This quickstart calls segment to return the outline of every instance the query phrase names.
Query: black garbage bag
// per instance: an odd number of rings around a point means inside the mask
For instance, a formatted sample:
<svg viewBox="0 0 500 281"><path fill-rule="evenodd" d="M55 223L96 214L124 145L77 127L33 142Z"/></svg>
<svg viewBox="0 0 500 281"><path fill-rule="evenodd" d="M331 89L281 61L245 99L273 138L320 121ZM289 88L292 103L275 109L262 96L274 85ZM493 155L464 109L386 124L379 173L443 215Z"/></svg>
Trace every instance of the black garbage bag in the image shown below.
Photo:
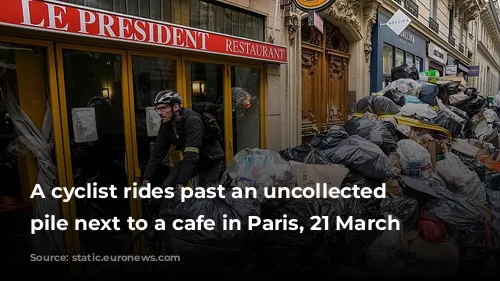
<svg viewBox="0 0 500 281"><path fill-rule="evenodd" d="M483 97L479 95L475 95L477 96L472 96L463 103L460 103L460 105L454 105L458 108L462 110L467 113L467 115L471 118L480 112L482 107L486 105L487 101L486 98Z"/></svg>
<svg viewBox="0 0 500 281"><path fill-rule="evenodd" d="M346 243L346 248L341 255L342 264L354 266L361 262L371 241L372 241L381 235L382 231L375 229L371 230L353 230L349 231ZM366 220L371 219L382 219L383 217L380 212L380 205L382 200L377 198L355 198L351 197L351 198L344 199L344 207L346 216L351 216L353 220L360 219Z"/></svg>
<svg viewBox="0 0 500 281"><path fill-rule="evenodd" d="M351 187L355 185L362 187L367 187L376 188L381 186L382 182L382 181L365 177L359 173L352 170L350 170L344 179L342 183L342 187L343 186Z"/></svg>
<svg viewBox="0 0 500 281"><path fill-rule="evenodd" d="M465 129L468 129L473 126L473 123L471 119L466 112L454 106L450 105L446 105L447 108L463 119L466 120L465 125Z"/></svg>
<svg viewBox="0 0 500 281"><path fill-rule="evenodd" d="M392 81L395 81L399 79L405 78L409 78L415 80L419 80L419 72L415 65L413 64L403 64L403 65L393 68L391 72L391 77Z"/></svg>
<svg viewBox="0 0 500 281"><path fill-rule="evenodd" d="M166 230L165 232L166 254L180 256L180 262L169 263L171 271L185 275L194 274L201 272L213 272L221 275L245 273L256 269L248 266L253 265L257 254L256 249L263 236L263 230L259 228L249 229L249 217L261 217L261 208L257 199L250 198L246 199L233 198L233 190L228 188L224 194L225 198L204 199L192 198L182 202L179 195L164 203L159 217L165 221ZM172 225L175 219L185 220L190 219L196 220L199 216L204 216L205 220L212 219L215 223L213 230L200 229L192 230L175 230ZM241 222L241 230L222 230L224 219L228 220L233 219Z"/></svg>
<svg viewBox="0 0 500 281"><path fill-rule="evenodd" d="M386 121L359 117L353 117L346 123L344 127L346 131L349 135L358 135L380 147L387 156L397 148L397 141L396 137L387 127L386 123L391 123Z"/></svg>
<svg viewBox="0 0 500 281"><path fill-rule="evenodd" d="M446 89L446 88L441 86L440 88L439 86L438 94L437 96L441 101L444 105L448 105L450 104L449 95Z"/></svg>
<svg viewBox="0 0 500 281"><path fill-rule="evenodd" d="M358 101L356 105L356 111L359 113L363 113L367 112L374 113L374 109L372 107L372 101L375 96L374 95L370 95L365 97L364 97L359 100Z"/></svg>
<svg viewBox="0 0 500 281"><path fill-rule="evenodd" d="M446 105L450 104L449 97L449 96L457 94L459 90L459 85L455 82L450 82L448 83L439 85L438 87L438 91L437 95L440 100Z"/></svg>
<svg viewBox="0 0 500 281"><path fill-rule="evenodd" d="M449 230L449 235L457 242L460 252L460 260L464 263L469 263L481 260L487 259L493 250L499 246L499 236L496 230L486 223L484 215L476 204L469 197L454 193L446 188L443 182L441 186L437 185L431 185L431 187L440 199L437 203L430 208L424 211L424 216L432 218L438 218L444 222Z"/></svg>
<svg viewBox="0 0 500 281"><path fill-rule="evenodd" d="M375 230L357 231L354 230L349 232L349 239L347 242L347 247L342 256L345 264L350 265L354 265L362 259L370 242L379 236L383 232ZM381 200L373 197L369 198L356 198L352 197L344 199L344 208L346 216L351 216L355 219L374 219L381 218L378 206L380 205ZM368 179L356 172L350 170L344 179L341 186L344 187L352 187L356 185L359 187L370 187L375 188L380 186L381 182L376 180Z"/></svg>
<svg viewBox="0 0 500 281"><path fill-rule="evenodd" d="M401 186L406 197L416 199L419 205L419 206L423 206L428 202L435 202L439 199L439 195L435 193L431 186L443 187L445 185L442 179L435 173L432 171L428 177L424 177L416 178L402 175L398 176L397 180L400 186Z"/></svg>
<svg viewBox="0 0 500 281"><path fill-rule="evenodd" d="M478 92L477 94L477 89L474 87L466 87L465 91L464 89L464 94L470 96L477 96Z"/></svg>
<svg viewBox="0 0 500 281"><path fill-rule="evenodd" d="M323 153L320 151L316 149L314 149L306 156L303 163L310 164L314 164L327 165L331 163L330 159Z"/></svg>
<svg viewBox="0 0 500 281"><path fill-rule="evenodd" d="M469 198L463 195L457 194L447 189L446 186L437 186L429 185L439 197L439 202L430 209L425 211L425 216L430 217L436 217L444 221L448 225L450 230L462 230L474 227L481 226L484 217L477 205Z"/></svg>
<svg viewBox="0 0 500 281"><path fill-rule="evenodd" d="M477 174L480 180L486 188L491 188L495 189L498 185L500 188L500 177L498 177L500 174L494 170L487 168L483 163L476 159L453 150L451 152L458 156L458 157L466 167ZM496 179L492 182L493 177Z"/></svg>
<svg viewBox="0 0 500 281"><path fill-rule="evenodd" d="M404 106L406 104L405 95L398 90L399 89L391 88L385 92L383 96L388 98L393 101L396 105L400 106Z"/></svg>
<svg viewBox="0 0 500 281"><path fill-rule="evenodd" d="M388 157L384 153L376 144L366 140L360 136L354 135L346 139L333 148L323 151L323 153L329 157L332 162L336 164L342 164L368 178L381 180L385 180L395 175L395 172Z"/></svg>
<svg viewBox="0 0 500 281"><path fill-rule="evenodd" d="M458 93L459 89L459 84L455 82L450 82L443 85L447 91L448 95L454 95Z"/></svg>
<svg viewBox="0 0 500 281"><path fill-rule="evenodd" d="M287 161L294 161L309 164L319 164L326 165L331 163L330 159L324 154L320 151L316 149L310 144L301 144L296 146L279 151L280 156Z"/></svg>
<svg viewBox="0 0 500 281"><path fill-rule="evenodd" d="M500 175L496 175L493 181L497 182L497 186L490 188L487 189L487 199L491 214L491 225L496 231L500 232Z"/></svg>
<svg viewBox="0 0 500 281"><path fill-rule="evenodd" d="M370 95L359 100L356 107L356 111L359 113L363 113L367 112L376 114L377 115L392 115L396 114L400 112L400 108L390 99L384 96L380 96Z"/></svg>
<svg viewBox="0 0 500 281"><path fill-rule="evenodd" d="M320 150L330 149L328 148L335 147L339 143L350 136L343 127L337 125L333 125L325 131L321 133L315 135L310 142L312 146Z"/></svg>
<svg viewBox="0 0 500 281"><path fill-rule="evenodd" d="M301 273L314 271L317 268L322 268L330 266L338 259L338 252L345 247L345 231L336 231L336 216L343 216L343 211L341 200L329 199L316 199L295 199L288 202L271 212L263 214L263 219L275 220L279 219L283 219L285 214L288 221L295 219L298 226L303 227L303 233L299 230L282 230L283 228L265 232L262 242L260 259L266 271L283 272L287 273L294 272ZM317 220L311 218L315 216L320 217L326 216L329 217L327 230L324 222L319 223L320 230L311 230Z"/></svg>
<svg viewBox="0 0 500 281"><path fill-rule="evenodd" d="M438 87L436 84L424 82L421 82L422 86L419 95L419 99L423 102L430 105L431 106L435 106L437 105Z"/></svg>
<svg viewBox="0 0 500 281"><path fill-rule="evenodd" d="M486 189L491 189L496 191L500 191L500 173L495 173L490 176L488 184L486 184L484 185L488 188Z"/></svg>
<svg viewBox="0 0 500 281"><path fill-rule="evenodd" d="M434 124L440 127L447 129L450 133L452 137L457 138L463 131L465 127L466 121L458 116L459 118L455 115L453 111L442 108L437 111L437 116L433 120Z"/></svg>
<svg viewBox="0 0 500 281"><path fill-rule="evenodd" d="M396 197L388 199L381 201L381 211L390 213L394 215L399 218L403 225L403 230L411 230L416 229L416 224L419 218L420 214L420 208L417 200L413 198L409 197Z"/></svg>

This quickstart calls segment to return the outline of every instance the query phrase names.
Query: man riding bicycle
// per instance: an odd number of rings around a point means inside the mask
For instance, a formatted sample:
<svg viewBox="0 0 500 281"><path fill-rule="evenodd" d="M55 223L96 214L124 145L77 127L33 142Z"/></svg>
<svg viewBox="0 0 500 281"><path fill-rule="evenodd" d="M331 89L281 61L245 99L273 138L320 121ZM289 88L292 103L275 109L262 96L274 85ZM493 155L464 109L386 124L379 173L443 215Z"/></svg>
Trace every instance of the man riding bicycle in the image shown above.
<svg viewBox="0 0 500 281"><path fill-rule="evenodd" d="M172 170L163 182L162 187L176 187L177 190L187 185L189 180L199 174L199 186L203 187L210 186L214 186L222 170L224 157L224 151L216 138L206 137L209 135L208 128L200 114L187 108L181 107L182 99L179 94L171 90L165 90L159 92L156 96L154 102L155 107L161 118L161 123L155 145L152 152L143 176L143 185L147 185L153 177L158 167L169 151L172 144L178 150L183 152L183 160Z"/></svg>

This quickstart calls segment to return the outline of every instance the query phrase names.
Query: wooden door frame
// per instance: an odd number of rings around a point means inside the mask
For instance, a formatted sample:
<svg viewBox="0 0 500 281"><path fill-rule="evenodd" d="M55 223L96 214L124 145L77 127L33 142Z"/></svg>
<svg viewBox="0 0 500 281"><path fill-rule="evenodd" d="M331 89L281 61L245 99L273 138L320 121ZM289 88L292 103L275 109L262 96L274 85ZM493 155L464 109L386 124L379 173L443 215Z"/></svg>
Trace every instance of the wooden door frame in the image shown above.
<svg viewBox="0 0 500 281"><path fill-rule="evenodd" d="M56 159L57 163L56 164L58 171L58 180L60 186L68 186L66 174L65 153L62 135L62 130L60 122L61 118L61 114L59 106L58 85L57 78L56 63L55 48L53 42L51 41L24 38L12 36L0 35L0 42L22 45L41 47L46 48L47 61L47 71L49 94L50 92L49 101L50 109L52 112L52 122ZM74 240L72 231L66 230L64 233L66 249L66 253L70 256L74 254L73 241ZM62 217L70 223L71 219L71 210L69 205L62 202L62 197L60 202L61 206ZM75 264L70 261L69 262L70 267Z"/></svg>
<svg viewBox="0 0 500 281"><path fill-rule="evenodd" d="M348 95L349 64L351 56L351 54L342 52L335 50L333 50L329 49L325 51L326 55L331 55L335 57L341 58L345 60L345 64L346 64L344 73L343 73L346 78L346 82L344 85L345 89L343 89L343 92L340 98L341 102L341 105L339 109L341 111L342 115L343 121L346 122L348 117ZM326 79L325 84L325 89L328 89L328 80L330 79ZM328 69L328 66L326 62L326 69ZM325 98L326 100L326 95Z"/></svg>
<svg viewBox="0 0 500 281"><path fill-rule="evenodd" d="M245 63L228 63L229 67L229 71L228 75L230 96L232 101L232 87L231 83L232 77L231 67L250 68L259 70L259 76L260 80L259 93L260 106L259 110L260 126L259 135L260 133L259 145L262 149L266 149L267 128L266 119L267 106L266 98L270 96L265 94L265 91L267 87L267 65L260 63L251 64ZM232 111L231 113L231 121L232 119ZM232 103L231 106L232 109Z"/></svg>
<svg viewBox="0 0 500 281"><path fill-rule="evenodd" d="M223 67L223 86L223 97L224 119L224 136L225 148L224 146L225 154L225 165L228 164L232 157L232 148L233 144L232 129L232 112L231 110L232 106L230 78L230 68L228 62L224 62L218 61L201 56L183 56L182 59L183 75L185 90L184 94L188 103L187 102L187 106L192 109L192 105L191 96L188 92L188 88L186 87L188 79L190 79L190 74L188 78L187 69L187 63L198 63L219 65Z"/></svg>
<svg viewBox="0 0 500 281"><path fill-rule="evenodd" d="M121 55L121 78L122 84L121 89L123 102L122 107L124 119L124 139L126 152L126 156L127 178L130 185L133 182L134 170L131 135L131 126L129 118L125 118L130 112L129 102L130 98L128 90L127 68L128 70L126 51L118 49L113 49L63 43L56 43L56 56L58 84L61 117L62 133L64 146L66 165L67 186L73 186L72 161L71 156L68 115L66 99L64 72L63 50L70 50L96 52L118 55ZM68 222L68 227L72 233L73 241L73 254L80 254L80 241L78 231L74 230L74 221L77 217L76 208L76 203L74 198L68 202L71 212L70 219ZM136 209L136 200L129 195L129 200L130 216L137 219ZM77 270L80 271L82 268L80 263Z"/></svg>
<svg viewBox="0 0 500 281"><path fill-rule="evenodd" d="M349 70L349 62L351 54L336 50L327 48L326 34L322 34L319 38L319 45L301 41L301 51L306 50L318 54L315 73L319 73L317 80L317 88L318 96L311 108L316 112L313 113L317 116L314 125L317 126L317 129L321 130L324 124L328 127L328 108L326 108L327 112L324 114L325 109L322 105L328 104L328 95L327 93L329 81L329 71L328 56L332 55L346 60L346 64L344 76L346 77L345 84L343 88L341 97L340 98L341 104L338 110L341 111L343 122L347 122L348 112L348 106L347 102L348 98ZM301 62L301 67L302 69L305 63ZM305 20L301 19L300 24ZM303 130L301 130L301 135L303 134ZM332 22L332 26L336 27ZM344 38L346 37L342 34L341 34ZM304 139L305 135L301 137Z"/></svg>
<svg viewBox="0 0 500 281"><path fill-rule="evenodd" d="M133 190L137 188L143 183L139 181L142 177L142 173L139 166L139 158L138 153L136 124L135 105L133 62L133 56L137 57L156 58L175 61L176 69L176 91L182 96L184 86L183 84L181 58L178 56L167 54L144 51L132 50L126 50L127 62L128 96L129 97L128 102L130 105L130 111L128 116L131 129L131 137L133 156L133 178L137 185L136 187L132 186ZM136 219L143 219L143 207L142 200L138 198L133 206L134 210L133 211ZM143 240L134 243L134 249L137 254L145 251L145 245ZM125 115L124 118L128 118Z"/></svg>

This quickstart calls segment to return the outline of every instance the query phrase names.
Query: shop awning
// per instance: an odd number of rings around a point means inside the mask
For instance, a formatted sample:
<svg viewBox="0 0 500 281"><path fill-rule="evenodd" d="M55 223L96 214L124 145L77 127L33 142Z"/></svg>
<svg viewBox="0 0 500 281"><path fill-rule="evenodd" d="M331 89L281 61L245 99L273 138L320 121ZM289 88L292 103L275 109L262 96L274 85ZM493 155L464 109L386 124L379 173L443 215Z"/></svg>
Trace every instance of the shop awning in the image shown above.
<svg viewBox="0 0 500 281"><path fill-rule="evenodd" d="M224 34L198 29L142 18L55 1L43 0L9 0L9 5L3 5L0 11L0 25L4 25L67 34L96 38L100 38L151 45L216 54L241 57L276 63L287 63L287 47Z"/></svg>

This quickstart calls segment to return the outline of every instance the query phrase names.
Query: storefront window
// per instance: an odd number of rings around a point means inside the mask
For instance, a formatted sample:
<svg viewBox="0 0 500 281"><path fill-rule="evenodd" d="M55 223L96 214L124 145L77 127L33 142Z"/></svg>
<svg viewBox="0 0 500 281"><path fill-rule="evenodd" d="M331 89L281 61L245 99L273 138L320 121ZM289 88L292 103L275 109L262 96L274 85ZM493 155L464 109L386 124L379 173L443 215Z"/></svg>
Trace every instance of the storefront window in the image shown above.
<svg viewBox="0 0 500 281"><path fill-rule="evenodd" d="M224 117L224 65L218 64L191 62L186 62L186 87L189 97L192 109L200 113L205 112L211 113L216 119L221 130L224 131L225 126ZM225 151L225 141L226 137L224 134L219 141L222 147Z"/></svg>
<svg viewBox="0 0 500 281"><path fill-rule="evenodd" d="M265 17L260 15L254 14L247 11L230 6L226 4L213 1L191 0L88 0L61 0L65 2L110 11L156 20L175 23L178 24L242 37L262 41L264 40L264 25Z"/></svg>
<svg viewBox="0 0 500 281"><path fill-rule="evenodd" d="M35 235L31 235L30 231L31 219L39 218L44 219L45 214L54 215L56 220L62 219L61 200L49 200L51 187L60 186L54 141L52 117L50 109L46 107L50 102L50 98L48 78L49 68L47 64L47 48L7 43L0 43L0 173L2 180L0 187L0 224L2 228L0 239L3 243L0 258L2 265L7 269L11 265L18 267L27 261L27 257L33 253L49 255L66 255L65 234L61 231L37 231ZM36 198L30 199L31 194L36 184L40 184L47 199Z"/></svg>
<svg viewBox="0 0 500 281"><path fill-rule="evenodd" d="M264 23L265 17L251 13L245 10L235 8L225 4L212 1L191 0L173 1L172 2L172 10L176 13L179 11L188 11L174 16L173 23L188 25L193 27L218 32L241 37L263 41L264 39Z"/></svg>
<svg viewBox="0 0 500 281"><path fill-rule="evenodd" d="M233 155L246 148L256 148L260 147L260 70L255 68L237 67L232 66L231 70L232 102L233 106L232 110L233 126L233 140L234 144L233 151Z"/></svg>
<svg viewBox="0 0 500 281"><path fill-rule="evenodd" d="M118 188L116 193L118 198L97 199L89 198L81 199L73 198L76 202L76 217L87 221L91 219L106 219L116 217L120 219L119 230L109 231L95 231L82 229L78 231L83 253L93 253L97 254L116 253L122 251L132 233L129 229L127 219L130 215L129 199L124 198L123 188L129 186L127 174L127 157L125 144L123 102L129 102L123 99L122 86L122 57L116 54L66 49L62 50L67 119L70 141L71 162L74 186L85 186L96 183L98 187L113 185Z"/></svg>
<svg viewBox="0 0 500 281"><path fill-rule="evenodd" d="M391 45L385 44L384 43L383 52L383 73L386 74L390 74L393 67L393 48Z"/></svg>
<svg viewBox="0 0 500 281"><path fill-rule="evenodd" d="M415 56L413 54L409 53L407 53L406 56L406 63L408 64L412 63L415 64Z"/></svg>
<svg viewBox="0 0 500 281"><path fill-rule="evenodd" d="M415 61L415 65L416 67L419 71L423 71L422 68L422 58L416 57Z"/></svg>
<svg viewBox="0 0 500 281"><path fill-rule="evenodd" d="M398 66L400 66L404 64L404 51L400 49L396 48L396 53L395 64L396 68Z"/></svg>
<svg viewBox="0 0 500 281"><path fill-rule="evenodd" d="M135 113L136 132L138 163L142 175L145 170L151 152L154 145L161 121L159 115L155 111L153 102L156 95L159 91L168 89L178 91L176 83L177 73L176 60L152 57L132 56L133 89ZM170 171L170 157L167 155L151 181L152 186L160 186ZM149 213L144 212L144 207L142 217L149 219Z"/></svg>

